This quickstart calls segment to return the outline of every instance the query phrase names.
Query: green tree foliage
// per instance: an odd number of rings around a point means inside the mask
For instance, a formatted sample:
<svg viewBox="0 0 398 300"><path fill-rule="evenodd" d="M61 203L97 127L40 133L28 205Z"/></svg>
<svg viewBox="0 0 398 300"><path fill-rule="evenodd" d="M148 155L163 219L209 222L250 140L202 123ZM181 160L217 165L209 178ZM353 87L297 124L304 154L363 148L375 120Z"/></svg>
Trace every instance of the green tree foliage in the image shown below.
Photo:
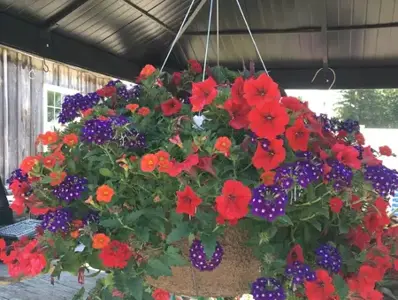
<svg viewBox="0 0 398 300"><path fill-rule="evenodd" d="M361 125L365 125L366 127L377 128L398 128L398 89L361 89L359 90L347 90L342 92L342 98L344 99L335 106L335 111L340 119L354 119L359 121Z"/></svg>

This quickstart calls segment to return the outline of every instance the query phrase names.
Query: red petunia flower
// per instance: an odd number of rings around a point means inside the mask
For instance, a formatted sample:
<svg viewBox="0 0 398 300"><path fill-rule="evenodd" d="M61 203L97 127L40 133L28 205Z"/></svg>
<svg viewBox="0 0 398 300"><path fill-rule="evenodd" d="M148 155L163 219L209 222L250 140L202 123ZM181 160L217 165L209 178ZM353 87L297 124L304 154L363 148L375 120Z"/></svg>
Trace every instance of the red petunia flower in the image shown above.
<svg viewBox="0 0 398 300"><path fill-rule="evenodd" d="M176 114L179 113L182 107L182 102L175 98L172 98L164 102L160 105L164 116L171 116Z"/></svg>
<svg viewBox="0 0 398 300"><path fill-rule="evenodd" d="M285 135L288 141L290 146L293 150L294 151L307 151L310 134L309 130L306 127L303 120L301 118L297 119L293 125L286 130Z"/></svg>
<svg viewBox="0 0 398 300"><path fill-rule="evenodd" d="M287 257L287 264L292 264L296 261L303 263L304 263L304 261L303 250L300 244L296 244L289 252L288 256Z"/></svg>
<svg viewBox="0 0 398 300"><path fill-rule="evenodd" d="M177 205L176 212L180 214L186 213L190 216L194 216L196 214L196 210L198 206L202 203L202 199L198 197L190 186L186 186L184 190L182 191L178 191L176 192L177 196Z"/></svg>
<svg viewBox="0 0 398 300"><path fill-rule="evenodd" d="M259 142L257 148L252 160L252 162L255 168L259 169L262 168L266 172L276 168L285 160L286 154L285 148L283 146L283 140L277 139L272 140L265 151Z"/></svg>
<svg viewBox="0 0 398 300"><path fill-rule="evenodd" d="M231 98L231 99L226 100L223 106L224 109L229 113L231 120L229 121L229 125L233 128L238 130L240 129L247 128L249 125L248 114L249 113L251 109L244 99L242 101L235 98Z"/></svg>
<svg viewBox="0 0 398 300"><path fill-rule="evenodd" d="M209 157L201 157L199 158L199 162L197 165L198 168L214 176L216 176L216 171L212 163L213 159L215 159L211 156L207 156Z"/></svg>
<svg viewBox="0 0 398 300"><path fill-rule="evenodd" d="M110 97L116 93L116 87L114 86L106 86L96 91L97 94L102 97Z"/></svg>
<svg viewBox="0 0 398 300"><path fill-rule="evenodd" d="M247 80L244 84L244 96L249 105L253 106L261 104L264 102L274 102L280 99L280 92L278 86L272 79L272 78L264 73L263 73L256 79L252 78Z"/></svg>
<svg viewBox="0 0 398 300"><path fill-rule="evenodd" d="M362 161L363 163L368 165L369 166L374 166L379 165L383 162L381 160L377 159L373 153L372 149L368 146L363 149L362 156L363 156Z"/></svg>
<svg viewBox="0 0 398 300"><path fill-rule="evenodd" d="M360 197L356 195L352 195L350 203L351 204L351 208L356 211L360 212L362 209L362 202L360 201Z"/></svg>
<svg viewBox="0 0 398 300"><path fill-rule="evenodd" d="M335 292L335 288L332 282L332 278L331 278L326 270L316 270L316 281L311 282L307 281L304 283L306 295L309 300L329 300L334 293Z"/></svg>
<svg viewBox="0 0 398 300"><path fill-rule="evenodd" d="M181 76L182 76L181 72L174 72L172 75L172 77L171 82L175 85L177 86L180 85L182 79Z"/></svg>
<svg viewBox="0 0 398 300"><path fill-rule="evenodd" d="M374 204L375 208L371 207L369 208L367 213L364 218L364 224L369 233L374 233L381 232L385 226L389 224L390 220L387 213L388 202L386 202L383 198L379 197L375 202Z"/></svg>
<svg viewBox="0 0 398 300"><path fill-rule="evenodd" d="M189 69L194 73L201 73L203 70L202 66L200 64L197 60L188 60L189 65Z"/></svg>
<svg viewBox="0 0 398 300"><path fill-rule="evenodd" d="M358 144L360 145L364 145L365 143L365 139L363 135L364 134L357 132L359 133L355 134L355 138Z"/></svg>
<svg viewBox="0 0 398 300"><path fill-rule="evenodd" d="M363 250L367 248L371 240L371 237L368 232L367 232L360 226L355 227L357 228L350 229L349 234L348 232L348 237L352 245L353 245L357 247L361 250Z"/></svg>
<svg viewBox="0 0 398 300"><path fill-rule="evenodd" d="M359 154L358 150L351 146L347 146L342 144L335 144L332 148L332 150L335 154L337 159L344 164L354 169L360 169L361 167L361 162L358 158Z"/></svg>
<svg viewBox="0 0 398 300"><path fill-rule="evenodd" d="M234 83L231 88L231 98L238 101L242 103L242 102L246 103L246 101L244 97L244 84L245 82L242 76L240 76L235 79Z"/></svg>
<svg viewBox="0 0 398 300"><path fill-rule="evenodd" d="M100 251L99 257L102 261L103 265L108 268L118 268L122 269L126 267L130 258L131 258L133 254L128 245L117 240L113 240L105 247Z"/></svg>
<svg viewBox="0 0 398 300"><path fill-rule="evenodd" d="M342 200L338 197L332 197L329 202L329 204L331 211L337 214L340 213L341 210L344 204Z"/></svg>
<svg viewBox="0 0 398 300"><path fill-rule="evenodd" d="M169 300L170 298L170 293L162 289L157 288L152 294L153 299L156 300Z"/></svg>
<svg viewBox="0 0 398 300"><path fill-rule="evenodd" d="M310 111L308 107L308 102L303 102L299 99L294 97L282 97L280 101L283 106L288 109L294 112L308 112Z"/></svg>
<svg viewBox="0 0 398 300"><path fill-rule="evenodd" d="M270 140L274 139L277 136L284 133L286 125L289 123L289 117L287 113L285 108L278 103L279 102L266 102L252 109L249 114L248 117L250 123L249 126L252 131L260 138L266 138Z"/></svg>
<svg viewBox="0 0 398 300"><path fill-rule="evenodd" d="M383 146L379 147L379 153L384 156L390 156L392 155L392 151L389 146Z"/></svg>
<svg viewBox="0 0 398 300"><path fill-rule="evenodd" d="M226 220L237 220L246 216L248 212L248 208L251 197L251 190L247 186L243 185L240 181L232 180L228 180L224 182L222 190L222 194L216 198L216 209L219 214Z"/></svg>
<svg viewBox="0 0 398 300"><path fill-rule="evenodd" d="M217 84L214 79L211 77L202 82L194 82L192 85L192 95L190 98L190 102L192 105L192 112L198 112L202 111L205 106L211 104L217 96L217 91L216 86Z"/></svg>

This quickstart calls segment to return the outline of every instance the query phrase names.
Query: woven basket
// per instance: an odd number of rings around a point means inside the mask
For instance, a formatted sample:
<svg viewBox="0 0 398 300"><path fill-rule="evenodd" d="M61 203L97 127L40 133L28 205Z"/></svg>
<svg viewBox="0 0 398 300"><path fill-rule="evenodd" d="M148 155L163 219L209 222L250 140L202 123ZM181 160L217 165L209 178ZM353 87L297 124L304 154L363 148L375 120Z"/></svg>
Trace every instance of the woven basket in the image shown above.
<svg viewBox="0 0 398 300"><path fill-rule="evenodd" d="M260 261L254 257L252 250L245 245L247 238L247 234L236 227L231 227L226 230L224 235L219 241L224 249L224 255L220 266L210 272L202 272L188 265L180 267L172 267L172 276L161 277L156 280L152 278L147 278L147 282L157 288L161 288L177 295L181 295L193 297L203 296L204 297L235 297L249 292L250 284L258 278L260 274ZM189 260L189 245L187 240L175 245L181 249L183 255Z"/></svg>

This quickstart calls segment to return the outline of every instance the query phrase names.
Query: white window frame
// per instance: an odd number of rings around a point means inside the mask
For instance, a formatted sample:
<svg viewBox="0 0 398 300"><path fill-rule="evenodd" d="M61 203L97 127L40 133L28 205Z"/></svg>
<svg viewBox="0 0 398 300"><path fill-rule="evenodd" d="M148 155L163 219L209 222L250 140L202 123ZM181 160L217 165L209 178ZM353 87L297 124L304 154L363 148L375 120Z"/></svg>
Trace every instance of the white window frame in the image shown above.
<svg viewBox="0 0 398 300"><path fill-rule="evenodd" d="M54 130L54 128L61 130L62 130L62 128L61 124L48 122L48 117L47 113L48 109L48 91L62 94L63 96L68 95L73 95L80 92L78 90L62 87L50 84L45 83L43 87L43 100L44 98L42 111L43 113L43 133ZM63 100L63 98L62 97L61 104Z"/></svg>

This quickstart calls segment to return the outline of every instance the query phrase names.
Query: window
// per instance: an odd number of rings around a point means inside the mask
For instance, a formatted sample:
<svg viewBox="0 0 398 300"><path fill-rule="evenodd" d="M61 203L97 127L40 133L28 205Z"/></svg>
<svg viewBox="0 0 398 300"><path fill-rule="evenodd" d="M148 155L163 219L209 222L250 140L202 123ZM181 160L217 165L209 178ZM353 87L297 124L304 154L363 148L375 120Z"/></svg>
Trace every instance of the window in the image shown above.
<svg viewBox="0 0 398 300"><path fill-rule="evenodd" d="M73 95L79 92L76 90L61 87L47 84L45 84L44 87L44 125L43 123L44 132L49 131L56 129L60 130L62 125L58 123L58 116L61 111L63 98L67 95Z"/></svg>

